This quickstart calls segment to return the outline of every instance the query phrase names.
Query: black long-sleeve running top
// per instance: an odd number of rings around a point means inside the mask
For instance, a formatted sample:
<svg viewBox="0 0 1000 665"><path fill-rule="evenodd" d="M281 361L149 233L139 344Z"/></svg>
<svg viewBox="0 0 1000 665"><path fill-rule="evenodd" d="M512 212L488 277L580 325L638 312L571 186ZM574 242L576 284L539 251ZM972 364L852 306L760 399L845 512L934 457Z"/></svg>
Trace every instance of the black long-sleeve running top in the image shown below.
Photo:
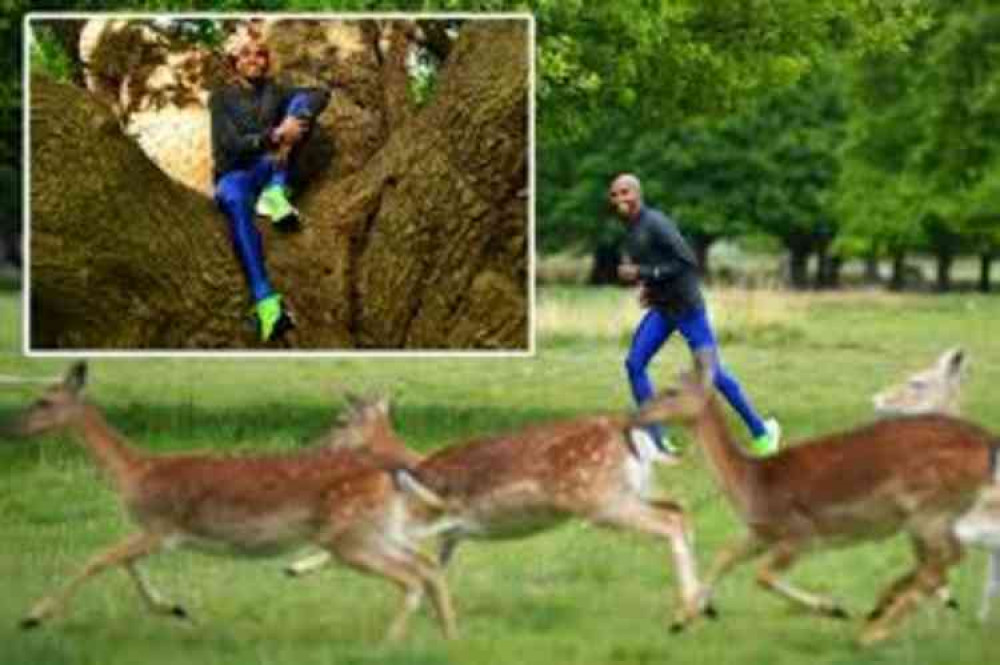
<svg viewBox="0 0 1000 665"><path fill-rule="evenodd" d="M211 93L209 103L211 118L211 135L215 179L234 169L247 168L258 157L273 146L270 140L270 132L286 114L288 105L293 96L300 93L308 95L308 118L314 118L320 114L329 102L330 91L322 88L296 88L283 85L270 79L266 79L259 83L251 85L232 84L218 88Z"/></svg>
<svg viewBox="0 0 1000 665"><path fill-rule="evenodd" d="M696 257L672 220L660 211L643 205L637 218L629 223L625 247L626 253L631 261L639 266L639 279L646 287L649 303L672 315L682 315L695 308L704 307L704 302L700 287Z"/></svg>

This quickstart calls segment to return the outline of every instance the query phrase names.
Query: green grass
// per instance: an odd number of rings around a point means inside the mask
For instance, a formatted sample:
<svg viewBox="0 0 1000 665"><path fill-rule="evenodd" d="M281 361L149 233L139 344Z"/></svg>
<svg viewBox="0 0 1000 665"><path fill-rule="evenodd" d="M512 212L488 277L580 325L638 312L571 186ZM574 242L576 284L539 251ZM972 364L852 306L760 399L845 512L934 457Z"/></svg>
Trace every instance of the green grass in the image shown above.
<svg viewBox="0 0 1000 665"><path fill-rule="evenodd" d="M448 573L463 635L454 643L443 642L428 612L420 613L402 645L377 644L398 597L387 585L335 567L307 579L287 580L279 572L286 559L253 561L216 558L180 551L153 558L146 567L157 586L188 608L198 621L191 627L147 614L123 573L112 572L83 587L65 616L40 630L24 634L14 626L30 605L98 550L129 531L112 494L96 477L84 454L60 436L29 442L0 439L0 663L7 665L173 663L300 665L315 663L707 663L760 665L975 664L1000 662L997 621L985 628L974 620L986 558L971 552L952 580L964 611L952 613L931 602L915 615L896 639L864 652L851 645L861 620L838 622L805 616L755 588L750 567L734 573L719 590L720 622L704 622L679 637L667 633L675 580L664 547L640 537L606 532L578 524L519 542L463 545ZM629 403L621 362L638 309L623 308L624 291L546 290L540 296L539 353L531 359L232 360L104 359L91 362L91 396L126 435L150 450L278 450L299 447L329 426L347 390L384 391L394 398L397 428L416 448L430 449L482 433L512 430L526 423L602 411L622 411ZM726 361L762 409L779 416L790 439L847 427L870 418L870 394L932 361L943 348L961 342L971 353L972 369L965 388L964 408L970 417L1000 432L997 404L1000 298L977 296L793 296L731 293L711 294ZM904 571L911 558L906 541L897 540L818 554L804 560L791 577L806 586L831 592L859 617L870 608L879 589ZM741 529L695 453L678 468L661 472L661 490L686 504L696 521L698 557L704 566L720 545ZM15 293L0 295L0 375L51 376L61 372L69 361L20 357L20 302ZM682 341L673 340L653 368L661 386L689 361ZM0 387L0 420L6 420L36 394L39 388L4 385Z"/></svg>

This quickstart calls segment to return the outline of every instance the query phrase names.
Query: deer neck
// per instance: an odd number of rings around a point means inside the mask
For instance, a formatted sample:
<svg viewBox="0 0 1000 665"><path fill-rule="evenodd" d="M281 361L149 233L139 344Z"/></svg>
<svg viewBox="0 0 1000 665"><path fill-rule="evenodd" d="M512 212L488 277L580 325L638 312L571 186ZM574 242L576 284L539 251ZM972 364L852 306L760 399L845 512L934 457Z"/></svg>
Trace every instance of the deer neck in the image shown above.
<svg viewBox="0 0 1000 665"><path fill-rule="evenodd" d="M732 436L716 399L712 396L693 428L693 433L705 452L719 483L733 506L743 513L750 512L756 476L756 468Z"/></svg>
<svg viewBox="0 0 1000 665"><path fill-rule="evenodd" d="M119 488L124 488L129 482L142 460L142 454L127 443L125 438L109 425L99 410L90 404L85 404L83 415L76 429L83 443L90 453L97 467L109 475Z"/></svg>
<svg viewBox="0 0 1000 665"><path fill-rule="evenodd" d="M390 425L381 424L370 438L370 445L373 452L386 457L400 464L410 467L417 467L423 459L423 455L408 448L405 444L396 434Z"/></svg>

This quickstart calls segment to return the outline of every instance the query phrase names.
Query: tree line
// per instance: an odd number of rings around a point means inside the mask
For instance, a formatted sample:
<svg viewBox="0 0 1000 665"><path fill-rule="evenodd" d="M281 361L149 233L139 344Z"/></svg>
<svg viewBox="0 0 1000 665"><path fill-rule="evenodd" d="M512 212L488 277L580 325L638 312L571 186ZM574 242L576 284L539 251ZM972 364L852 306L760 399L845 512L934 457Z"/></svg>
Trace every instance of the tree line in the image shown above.
<svg viewBox="0 0 1000 665"><path fill-rule="evenodd" d="M988 2L947 2L943 0L827 0L784 0L764 5L748 0L698 0L591 2L584 0L536 0L527 2L448 0L259 0L191 1L135 0L115 3L114 9L133 11L531 11L536 21L537 195L539 245L544 252L571 244L589 252L604 244L600 206L607 175L624 167L646 174L651 198L680 214L704 255L715 240L761 228L777 234L792 252L794 266L800 265L802 253L832 246L837 256L865 250L846 241L849 228L864 228L862 207L850 205L850 193L868 187L858 172L897 181L896 173L873 157L877 150L865 142L886 112L862 91L884 92L877 75L909 72L926 87L913 93L928 97L933 86L953 83L945 74L937 83L919 75L920 58L945 62L941 35L963 36L951 19L966 16L984 48L990 48L989 31L975 26L975 12L993 13ZM0 57L0 112L3 164L17 175L20 171L21 57L21 18L30 5L25 0L7 0L0 35L12 47ZM41 0L31 3L30 10L107 10L113 7L95 0ZM908 251L924 239L887 232L871 252ZM3 228L16 230L20 224L20 196L8 197L5 179L5 200L16 204L3 218ZM910 189L879 186L880 193L898 189L902 200ZM987 187L974 195L984 202L991 194ZM976 103L988 108L989 95ZM807 108L793 109L797 99ZM959 39L956 49L970 46ZM908 144L913 153L924 148ZM866 194L866 206L876 203Z"/></svg>
<svg viewBox="0 0 1000 665"><path fill-rule="evenodd" d="M794 286L836 286L844 260L863 259L870 275L881 258L892 261L891 289L903 287L907 257L916 253L932 255L937 265L935 286L944 292L952 287L951 269L957 256L970 254L980 259L979 290L989 291L991 266L1000 245L1000 8L994 1L922 2L927 14L900 48L850 50L836 43L812 57L808 70L792 84L756 95L733 112L696 114L660 124L640 123L626 113L608 113L601 127L577 143L544 144L539 159L539 246L543 252L573 248L612 260L619 233L602 207L608 179L619 170L635 170L643 180L646 199L676 215L707 270L709 249L718 240L763 235L775 239L787 253L790 281ZM818 274L810 280L805 268L814 256Z"/></svg>

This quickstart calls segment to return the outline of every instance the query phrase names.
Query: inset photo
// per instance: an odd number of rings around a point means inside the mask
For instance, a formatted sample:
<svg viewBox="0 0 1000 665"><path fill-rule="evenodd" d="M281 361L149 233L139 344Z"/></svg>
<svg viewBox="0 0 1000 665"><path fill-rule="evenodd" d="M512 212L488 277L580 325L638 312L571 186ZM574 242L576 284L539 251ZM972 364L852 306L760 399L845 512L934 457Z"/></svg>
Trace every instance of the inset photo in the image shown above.
<svg viewBox="0 0 1000 665"><path fill-rule="evenodd" d="M474 353L527 355L533 351L534 22L529 14L493 15L57 15L31 14L25 21L26 232L24 342L27 355L221 353L428 354Z"/></svg>

